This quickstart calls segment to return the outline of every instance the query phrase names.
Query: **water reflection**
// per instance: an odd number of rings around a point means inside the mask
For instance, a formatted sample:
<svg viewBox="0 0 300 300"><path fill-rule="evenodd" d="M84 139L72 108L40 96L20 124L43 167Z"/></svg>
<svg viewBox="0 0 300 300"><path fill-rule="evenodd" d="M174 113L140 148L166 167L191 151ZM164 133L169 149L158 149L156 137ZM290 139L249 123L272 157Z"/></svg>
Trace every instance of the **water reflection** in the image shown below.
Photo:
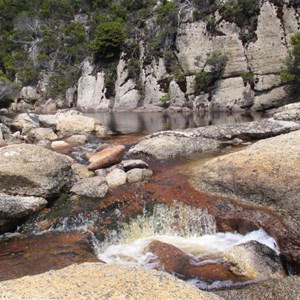
<svg viewBox="0 0 300 300"><path fill-rule="evenodd" d="M122 134L139 133L141 132L146 133L150 133L165 130L170 130L190 128L222 124L231 124L259 120L263 118L263 115L259 113L253 113L249 114L241 113L219 112L199 112L177 113L158 112L152 113L119 112L98 112L96 113L87 113L86 115L94 118L100 121L104 125L110 128L113 132Z"/></svg>

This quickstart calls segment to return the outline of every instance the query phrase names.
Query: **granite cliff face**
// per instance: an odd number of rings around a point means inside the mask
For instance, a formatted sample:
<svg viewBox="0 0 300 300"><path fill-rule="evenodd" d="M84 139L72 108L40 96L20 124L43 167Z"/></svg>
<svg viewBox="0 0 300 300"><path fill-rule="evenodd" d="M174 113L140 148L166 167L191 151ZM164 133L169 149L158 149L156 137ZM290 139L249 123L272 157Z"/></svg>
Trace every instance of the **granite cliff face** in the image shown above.
<svg viewBox="0 0 300 300"><path fill-rule="evenodd" d="M284 61L288 56L291 49L290 39L300 29L299 4L293 0L278 1L270 0L255 0L252 5L253 9L252 15L240 23L231 16L226 15L226 1L220 2L217 7L199 18L195 17L196 1L170 1L176 4L177 26L170 25L167 16L163 15L165 24L158 26L155 20L155 12L161 3L152 8L152 13L144 21L144 27L137 27L135 32L128 34L128 40L134 40L134 46L129 43L124 47L119 60L109 67L109 73L105 61L94 66L91 56L82 63L82 74L76 86L68 89L66 95L61 95L55 99L47 99L47 88L49 77L41 76L37 87L24 86L17 101L12 107L15 111L33 109L32 103L37 101L34 108L39 107L42 112L59 108L77 106L80 110L93 111L101 111L159 110L170 107L174 111L183 109L190 110L204 109L211 110L247 110L260 111L280 106L291 102L288 96L287 87L281 82L279 74L285 67ZM196 90L196 76L202 71L211 72L210 66L204 61L209 53L221 53L227 57L227 65L208 89ZM160 33L171 29L166 26L171 26L174 33L171 46L160 45L153 48Z"/></svg>

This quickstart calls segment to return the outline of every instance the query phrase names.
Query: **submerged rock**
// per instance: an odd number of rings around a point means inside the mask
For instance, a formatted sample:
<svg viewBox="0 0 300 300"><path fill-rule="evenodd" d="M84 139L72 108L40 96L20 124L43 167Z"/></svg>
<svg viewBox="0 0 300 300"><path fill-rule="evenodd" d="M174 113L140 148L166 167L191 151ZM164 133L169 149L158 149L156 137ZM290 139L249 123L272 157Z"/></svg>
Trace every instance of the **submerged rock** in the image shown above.
<svg viewBox="0 0 300 300"><path fill-rule="evenodd" d="M125 146L121 145L117 145L112 147L106 148L103 150L92 155L89 159L90 165L89 163L88 169L92 171L98 169L110 166L118 163L121 162L124 156L125 152Z"/></svg>
<svg viewBox="0 0 300 300"><path fill-rule="evenodd" d="M136 168L129 170L127 173L127 178L128 182L134 183L135 182L140 182L152 176L153 175L153 171L149 169L143 169Z"/></svg>
<svg viewBox="0 0 300 300"><path fill-rule="evenodd" d="M31 197L11 196L0 192L0 232L8 231L14 227L19 219L29 216L35 212L40 210L47 205L47 201L43 198L39 197Z"/></svg>
<svg viewBox="0 0 300 300"><path fill-rule="evenodd" d="M38 146L26 144L18 144L4 147L0 149L0 192L14 195L37 196L48 198L58 194L65 186L69 185L73 178L73 174L71 168L71 162L66 156L58 154L50 150Z"/></svg>
<svg viewBox="0 0 300 300"><path fill-rule="evenodd" d="M186 155L198 152L209 151L213 151L218 149L225 145L234 144L237 138L242 140L259 139L270 137L300 129L300 125L294 122L276 121L272 119L265 120L229 125L219 125L202 127L190 129L171 131L164 131L152 134L144 138L135 146L129 150L129 154L144 154L152 156L158 159L166 159L174 157L186 156Z"/></svg>
<svg viewBox="0 0 300 300"><path fill-rule="evenodd" d="M42 296L47 299L63 299L137 299L150 300L155 299L160 300L173 299L202 300L216 300L222 298L212 293L203 292L192 286L168 274L142 268L132 267L106 265L101 263L86 263L74 265L60 270L46 272L43 274L7 281L0 282L0 291L2 297L12 299L38 299ZM51 282L51 284L41 285L41 282Z"/></svg>
<svg viewBox="0 0 300 300"><path fill-rule="evenodd" d="M93 198L101 198L105 196L108 190L108 187L107 182L105 179L98 176L93 177L81 179L71 188L71 192L72 192L78 195Z"/></svg>
<svg viewBox="0 0 300 300"><path fill-rule="evenodd" d="M123 167L126 172L132 169L137 168L144 169L148 169L149 167L147 163L142 160L138 159L134 160L135 159L131 159L129 160L123 160L121 163Z"/></svg>
<svg viewBox="0 0 300 300"><path fill-rule="evenodd" d="M256 241L250 241L246 243L234 246L226 250L223 256L224 261L229 265L230 269L234 274L243 276L252 279L280 278L285 277L285 273L281 264L279 256L271 248Z"/></svg>
<svg viewBox="0 0 300 300"><path fill-rule="evenodd" d="M300 158L299 154L300 144L300 131L290 133L260 141L240 151L213 159L202 165L196 173L194 179L194 184L197 189L209 191L215 193L234 195L250 202L263 205L274 208L278 211L285 211L299 221L300 219L300 203L299 199L300 191Z"/></svg>
<svg viewBox="0 0 300 300"><path fill-rule="evenodd" d="M272 300L276 299L280 300L283 299L288 300L292 300L299 299L300 291L300 277L296 276L289 276L289 277L277 279L272 279L261 282L245 287L242 289L234 290L234 289L217 292L216 293L225 299L232 300L240 299L247 300Z"/></svg>

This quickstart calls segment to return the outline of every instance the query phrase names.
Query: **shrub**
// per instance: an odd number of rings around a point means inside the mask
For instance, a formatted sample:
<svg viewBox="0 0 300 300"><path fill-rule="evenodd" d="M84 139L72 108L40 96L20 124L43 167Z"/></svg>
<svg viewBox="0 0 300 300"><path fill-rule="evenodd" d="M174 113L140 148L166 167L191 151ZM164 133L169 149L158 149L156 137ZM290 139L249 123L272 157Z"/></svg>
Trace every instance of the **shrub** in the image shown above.
<svg viewBox="0 0 300 300"><path fill-rule="evenodd" d="M123 31L123 24L118 21L107 21L102 23L97 27L96 32L96 37L92 44L92 48L94 56L95 61L104 60L111 60L116 58L119 56L122 46L125 41L126 37L125 33Z"/></svg>
<svg viewBox="0 0 300 300"><path fill-rule="evenodd" d="M292 49L291 56L287 58L285 62L286 66L286 70L282 72L281 72L280 76L282 81L290 84L290 91L291 95L298 94L299 94L300 90L300 32L299 32L294 35L293 35L291 39Z"/></svg>
<svg viewBox="0 0 300 300"><path fill-rule="evenodd" d="M253 72L250 72L244 71L240 73L241 78L242 77L245 84L248 83L251 85L249 86L253 86L254 84L254 76Z"/></svg>
<svg viewBox="0 0 300 300"><path fill-rule="evenodd" d="M205 92L207 93L211 91L213 82L213 77L211 73L203 71L201 71L197 73L195 79L195 87L194 85L196 95L200 94L201 92Z"/></svg>

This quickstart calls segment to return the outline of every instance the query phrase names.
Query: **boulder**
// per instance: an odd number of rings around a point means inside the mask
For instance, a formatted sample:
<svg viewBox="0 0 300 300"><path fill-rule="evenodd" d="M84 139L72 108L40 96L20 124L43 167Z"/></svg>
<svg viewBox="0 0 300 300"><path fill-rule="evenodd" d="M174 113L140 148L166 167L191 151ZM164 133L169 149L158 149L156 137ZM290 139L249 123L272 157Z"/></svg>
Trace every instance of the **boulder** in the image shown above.
<svg viewBox="0 0 300 300"><path fill-rule="evenodd" d="M93 177L81 179L71 188L71 192L72 192L78 195L93 198L101 198L105 196L108 190L108 187L107 182L105 179L98 176Z"/></svg>
<svg viewBox="0 0 300 300"><path fill-rule="evenodd" d="M61 140L62 141L53 141L51 144L51 148L55 150L59 150L66 149L71 150L72 148L72 146L66 142Z"/></svg>
<svg viewBox="0 0 300 300"><path fill-rule="evenodd" d="M55 130L57 125L57 116L53 114L47 114L43 115L39 115L38 117L41 125L46 127L50 127Z"/></svg>
<svg viewBox="0 0 300 300"><path fill-rule="evenodd" d="M58 194L65 186L69 185L72 180L71 162L67 157L56 153L52 151L38 146L27 144L18 144L4 147L0 149L0 192L12 195L37 196L48 198Z"/></svg>
<svg viewBox="0 0 300 300"><path fill-rule="evenodd" d="M300 203L299 199L300 191L300 158L299 154L300 142L300 130L297 131L260 141L240 151L213 159L202 165L195 175L194 180L194 185L199 189L221 194L234 195L250 202L274 208L278 211L284 211L288 213L297 220L300 220Z"/></svg>
<svg viewBox="0 0 300 300"><path fill-rule="evenodd" d="M14 119L12 124L13 128L22 132L22 134L27 134L31 129L40 127L39 119L38 115L37 115L33 113L24 113L17 115Z"/></svg>
<svg viewBox="0 0 300 300"><path fill-rule="evenodd" d="M127 176L125 172L123 170L116 168L115 169L108 173L108 174L105 178L107 181L109 188L113 188L118 186L121 185L125 184L127 180Z"/></svg>
<svg viewBox="0 0 300 300"><path fill-rule="evenodd" d="M79 180L85 178L89 178L94 176L94 172L88 170L86 165L85 165L78 163L73 163L72 165L72 169L74 173L76 180Z"/></svg>
<svg viewBox="0 0 300 300"><path fill-rule="evenodd" d="M135 168L144 169L148 169L149 167L147 163L142 160L138 159L131 159L129 160L123 160L121 163L123 167L126 172L130 170Z"/></svg>
<svg viewBox="0 0 300 300"><path fill-rule="evenodd" d="M152 176L153 174L152 170L148 169L143 169L136 168L129 170L127 173L127 178L128 182L132 183L136 182L140 182Z"/></svg>
<svg viewBox="0 0 300 300"><path fill-rule="evenodd" d="M73 135L66 139L67 142L71 144L78 145L83 144L87 142L87 136L85 135Z"/></svg>
<svg viewBox="0 0 300 300"><path fill-rule="evenodd" d="M149 270L137 267L115 266L98 263L86 263L82 264L76 264L60 270L54 270L41 274L33 276L29 276L13 280L0 282L1 297L9 299L40 299L42 294L44 299L61 299L63 294L64 299L138 299L149 300L156 299L158 300L175 299L204 300L211 300L224 299L212 293L209 293L198 290L197 288L178 279L171 275L153 270ZM41 282L51 282L51 284L41 285Z"/></svg>
<svg viewBox="0 0 300 300"><path fill-rule="evenodd" d="M168 159L183 156L197 152L212 151L221 148L221 142L212 139L187 137L178 135L176 136L159 136L143 140L135 146L129 150L129 154L137 155L139 154L143 154L151 156L157 159Z"/></svg>
<svg viewBox="0 0 300 300"><path fill-rule="evenodd" d="M96 121L92 118L76 114L73 115L69 114L59 114L57 117L57 130L61 132L64 135L82 134L91 133L95 131Z"/></svg>
<svg viewBox="0 0 300 300"><path fill-rule="evenodd" d="M0 193L0 233L11 229L15 226L17 221L22 218L29 216L35 212L40 210L47 205L47 201L43 198L39 197L31 197L13 196L2 193Z"/></svg>
<svg viewBox="0 0 300 300"><path fill-rule="evenodd" d="M285 273L282 266L280 259L276 252L267 246L260 243L256 241L249 241L249 242L231 247L224 252L223 257L224 261L228 264L230 269L234 274L243 276L252 280L271 278L280 278L285 277Z"/></svg>
<svg viewBox="0 0 300 300"><path fill-rule="evenodd" d="M225 299L229 299L258 300L271 300L278 299L292 300L299 299L300 291L300 276L289 276L285 278L275 279L271 279L247 286L241 289L233 290L235 289L221 291L215 293L217 294Z"/></svg>
<svg viewBox="0 0 300 300"><path fill-rule="evenodd" d="M185 266L189 264L189 256L185 252L174 246L157 240L153 240L144 250L144 253L150 252L150 253L154 254L155 258L150 258L150 262L149 260L148 263L155 264L155 268L158 270L163 270L169 273L174 273L183 274L183 270Z"/></svg>
<svg viewBox="0 0 300 300"><path fill-rule="evenodd" d="M96 153L89 158L90 163L88 167L89 170L95 170L101 168L107 167L118 163L121 162L124 156L125 152L125 146L121 145L115 145L117 146L108 147L101 151Z"/></svg>
<svg viewBox="0 0 300 300"><path fill-rule="evenodd" d="M35 128L31 130L30 131L27 136L27 140L31 143L33 143L43 139L54 140L58 138L58 137L51 128Z"/></svg>

